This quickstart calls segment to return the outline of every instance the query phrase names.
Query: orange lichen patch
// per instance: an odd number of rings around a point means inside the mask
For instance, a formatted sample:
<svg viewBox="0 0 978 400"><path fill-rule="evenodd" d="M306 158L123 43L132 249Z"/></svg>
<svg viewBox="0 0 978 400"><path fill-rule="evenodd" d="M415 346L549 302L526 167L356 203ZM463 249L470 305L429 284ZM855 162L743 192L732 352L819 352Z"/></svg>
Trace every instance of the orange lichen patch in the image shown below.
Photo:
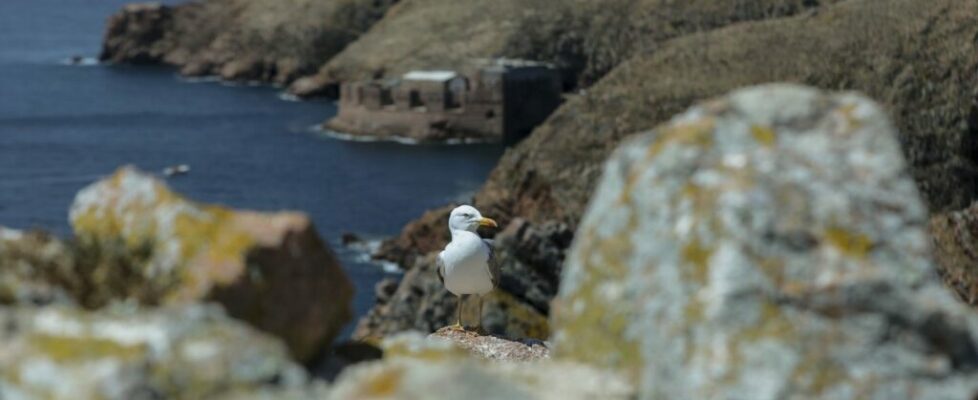
<svg viewBox="0 0 978 400"><path fill-rule="evenodd" d="M711 118L704 118L704 119L678 124L662 129L659 135L647 149L646 158L653 158L660 154L666 146L673 143L704 148L711 146L713 143L713 132L715 128L715 121Z"/></svg>
<svg viewBox="0 0 978 400"><path fill-rule="evenodd" d="M866 257L873 243L869 237L863 234L855 233L845 229L839 228L830 228L825 231L824 236L825 240L845 255L860 259Z"/></svg>
<svg viewBox="0 0 978 400"><path fill-rule="evenodd" d="M766 147L769 147L774 145L776 141L776 135L775 131L771 128L767 126L758 125L754 125L750 127L751 134L756 141Z"/></svg>
<svg viewBox="0 0 978 400"><path fill-rule="evenodd" d="M394 394L402 381L404 373L403 369L397 368L385 370L374 376L369 377L363 384L361 393L365 397L369 398L390 396Z"/></svg>

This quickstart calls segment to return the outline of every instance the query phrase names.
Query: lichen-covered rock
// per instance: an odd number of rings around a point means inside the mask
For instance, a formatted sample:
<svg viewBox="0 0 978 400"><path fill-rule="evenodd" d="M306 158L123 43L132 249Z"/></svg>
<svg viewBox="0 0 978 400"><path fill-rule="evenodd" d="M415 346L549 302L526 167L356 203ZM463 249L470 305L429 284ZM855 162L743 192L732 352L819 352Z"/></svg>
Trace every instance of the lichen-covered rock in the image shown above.
<svg viewBox="0 0 978 400"><path fill-rule="evenodd" d="M963 210L945 213L933 216L930 221L930 227L933 238L938 264L938 270L946 283L953 288L961 299L973 306L978 305L978 202Z"/></svg>
<svg viewBox="0 0 978 400"><path fill-rule="evenodd" d="M270 391L303 388L308 378L301 367L289 360L287 350L277 341L228 318L215 306L192 305L184 307L151 310L119 307L96 312L88 312L66 306L32 307L0 307L0 374L0 399L117 399L208 398L232 391L248 392L259 388Z"/></svg>
<svg viewBox="0 0 978 400"><path fill-rule="evenodd" d="M54 303L70 304L75 302L72 294L66 287L77 283L81 279L74 272L74 257L68 246L55 238L39 232L22 232L0 227L0 305L20 304L43 305Z"/></svg>
<svg viewBox="0 0 978 400"><path fill-rule="evenodd" d="M330 399L338 400L367 398L388 399L585 399L620 399L631 398L633 391L631 385L615 373L577 363L544 360L528 362L487 361L472 357L446 340L426 337L418 333L411 332L393 336L383 341L384 357L382 361L359 364L344 371L337 380L330 394Z"/></svg>
<svg viewBox="0 0 978 400"><path fill-rule="evenodd" d="M430 335L430 337L444 339L449 341L472 354L486 359L508 361L528 361L549 358L549 349L543 341L532 339L511 339L493 335L485 335L469 330L457 330L446 327L441 329Z"/></svg>
<svg viewBox="0 0 978 400"><path fill-rule="evenodd" d="M935 275L925 224L927 213L901 152L892 124L877 105L856 93L829 94L798 86L774 85L744 89L694 107L653 131L624 144L609 161L572 247L555 306L555 357L616 368L632 376L644 398L823 398L827 399L972 398L978 389L977 317L946 290Z"/></svg>
<svg viewBox="0 0 978 400"><path fill-rule="evenodd" d="M353 288L332 251L321 241L307 216L296 213L263 214L194 203L172 192L161 181L127 166L111 176L80 191L71 207L70 218L78 240L87 248L110 249L121 246L130 253L144 254L144 261L124 276L129 279L126 291L139 291L143 303L181 304L203 300L219 302L233 316L284 339L295 357L307 361L329 343L351 316L350 304ZM113 270L103 274L112 278Z"/></svg>

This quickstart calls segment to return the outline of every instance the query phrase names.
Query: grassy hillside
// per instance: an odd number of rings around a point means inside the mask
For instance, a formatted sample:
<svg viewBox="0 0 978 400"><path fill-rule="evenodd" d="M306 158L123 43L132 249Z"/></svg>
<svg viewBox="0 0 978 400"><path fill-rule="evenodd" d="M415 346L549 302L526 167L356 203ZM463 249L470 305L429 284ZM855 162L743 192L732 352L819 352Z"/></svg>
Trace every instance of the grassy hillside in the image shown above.
<svg viewBox="0 0 978 400"><path fill-rule="evenodd" d="M474 58L502 57L531 59L552 62L565 70L567 88L589 85L636 51L651 48L663 40L691 32L719 27L738 21L760 19L793 14L822 3L838 1L778 0L735 1L697 0L678 2L670 0L404 0L392 8L384 18L359 39L329 61L316 76L302 80L291 88L300 94L320 92L323 87L338 82L399 74L412 69L427 68L457 68Z"/></svg>

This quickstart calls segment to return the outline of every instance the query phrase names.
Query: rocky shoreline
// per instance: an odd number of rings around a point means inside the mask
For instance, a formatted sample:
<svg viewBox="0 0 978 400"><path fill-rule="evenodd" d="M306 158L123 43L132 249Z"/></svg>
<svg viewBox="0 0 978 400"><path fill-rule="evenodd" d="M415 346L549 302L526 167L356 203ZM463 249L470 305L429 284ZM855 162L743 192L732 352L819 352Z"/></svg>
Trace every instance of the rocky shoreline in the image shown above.
<svg viewBox="0 0 978 400"><path fill-rule="evenodd" d="M217 0L175 7L131 5L109 22L104 60L181 65L184 71L287 84L300 96L328 94L339 82L396 75L414 68L451 67L474 57L526 57L554 63L568 72L565 88L577 91L540 126L506 153L471 203L505 227L494 236L503 276L481 316L474 308L463 309L464 319L482 318L490 336L438 331L453 319L456 302L436 279L434 257L449 238L443 224L452 205L429 211L382 245L375 256L402 265L404 278L377 284L377 305L357 323L354 338L377 348L383 358L347 367L330 387L309 378L299 364L327 352L337 330L347 319L350 288L331 254L302 215L256 215L188 202L127 169L81 193L71 215L81 244L65 243L45 235L0 231L0 319L18 327L0 344L0 366L50 359L68 375L81 373L75 361L107 357L120 372L132 361L152 366L141 375L106 374L110 382L127 382L119 392L149 391L167 396L273 393L301 398L456 398L492 394L499 398L903 398L971 398L977 392L978 326L975 239L978 184L978 0L957 0L831 1L767 0L743 7L710 7L703 2L569 0L562 2L410 0L337 2L364 13L352 33L313 56L299 55L311 42L280 26L300 12L321 19L344 15L333 6L312 10L304 0L281 4ZM175 390L168 382L188 379L148 347L180 348L210 328L255 341L267 368L245 378L218 367L203 384ZM119 345L111 335L54 337L45 321L64 321L94 333L102 323L142 325L174 315L191 315L179 329ZM186 34L189 21L234 21L234 30ZM23 383L28 370L0 376L28 394L41 387ZM62 344L82 342L110 354L78 353ZM151 310L136 317L114 308L122 301ZM209 354L227 365L240 363L220 347ZM186 209L204 219L168 219ZM304 282L297 299L288 299L298 278ZM275 15L272 21L252 21L253 13ZM269 311L280 306L292 312L287 318ZM268 49L285 44L294 55ZM79 374L78 385L97 378ZM227 311L199 311L218 304ZM296 245L301 257L282 249Z"/></svg>
<svg viewBox="0 0 978 400"><path fill-rule="evenodd" d="M855 92L829 92L799 85L775 84L741 89L694 106L652 130L625 141L610 157L572 243L566 226L515 220L497 238L510 270L482 316L492 334L439 329L442 316L454 312L438 282L431 282L430 256L419 256L398 287L383 290L385 302L357 326L361 342L331 346L337 327L349 318L350 285L342 271L301 214L261 214L190 202L150 176L128 167L80 191L71 209L76 238L66 242L41 234L0 229L0 339L0 395L14 397L83 398L445 398L476 397L516 399L700 397L776 399L786 396L809 398L967 398L977 393L978 315L940 280L935 260L958 259L953 246L932 250L925 202L909 170L895 126L882 106ZM971 211L934 219L929 227L967 245ZM327 349L330 383L314 377L300 362ZM947 269L943 277L963 294L971 276Z"/></svg>
<svg viewBox="0 0 978 400"><path fill-rule="evenodd" d="M971 39L975 14L940 3L898 1L888 8L868 1L828 1L815 4L788 0L771 0L762 5L732 9L704 7L694 2L668 6L669 12L653 12L664 5L655 0L595 4L589 1L499 3L483 11L483 4L420 0L395 3L371 28L323 63L318 72L293 84L319 91L343 81L394 76L413 68L451 67L477 57L510 56L546 60L568 72L565 87L587 89L573 96L542 125L505 155L471 203L506 224L519 219L507 232L519 231L522 225L563 229L560 239L542 237L533 240L557 242L538 251L514 249L502 244L509 285L504 289L532 321L548 315L547 304L555 292L561 254L566 251L600 173L600 165L625 137L663 122L698 99L719 95L740 86L771 81L799 82L820 87L858 90L882 101L894 117L912 172L932 212L948 212L966 207L978 194L978 149L968 133L976 130L974 96L978 58L956 46ZM417 273L404 278L399 291L421 307L397 312L380 300L376 309L361 322L360 337L377 336L411 327L429 329L445 322L450 310L441 310L439 289L431 285L431 274ZM441 227L449 206L429 212L406 226L401 234L383 244L375 257L400 264L402 268L426 270L424 258L447 243L447 232ZM497 29L481 29L479 23L448 26L438 22L448 18L517 21ZM131 42L133 29L108 34L107 41ZM457 47L435 44L468 36L471 46ZM404 46L403 40L430 43L421 49ZM499 312L506 300L489 308L489 314ZM217 1L212 8L219 15L227 11ZM536 287L538 295L524 296L526 287ZM446 26L437 36L425 27ZM526 333L526 321L523 328L513 328L509 333ZM502 321L496 333L508 333ZM674 21L697 22L676 27ZM836 46L824 46L827 37ZM863 21L874 21L870 30Z"/></svg>
<svg viewBox="0 0 978 400"><path fill-rule="evenodd" d="M108 20L100 60L113 63L166 64L178 67L184 76L201 76L214 75L228 81L256 81L285 86L301 77L315 72L320 65L340 51L377 21L396 0L345 0L325 2L308 0L285 1L213 0L170 6L153 3L129 4Z"/></svg>

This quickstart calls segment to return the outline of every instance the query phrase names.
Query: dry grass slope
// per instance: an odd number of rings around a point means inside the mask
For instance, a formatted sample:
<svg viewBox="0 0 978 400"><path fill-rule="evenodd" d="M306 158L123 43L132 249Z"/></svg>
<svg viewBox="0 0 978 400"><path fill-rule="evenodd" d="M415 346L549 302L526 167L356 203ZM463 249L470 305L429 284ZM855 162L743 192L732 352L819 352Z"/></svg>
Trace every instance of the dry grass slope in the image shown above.
<svg viewBox="0 0 978 400"><path fill-rule="evenodd" d="M700 30L708 30L735 22L794 14L819 4L840 1L784 0L736 1L696 0L680 2L668 0L499 0L490 2L475 0L405 0L390 9L387 15L368 32L327 63L315 78L319 85L402 73L408 70L422 68L457 68L474 58L503 57L536 59L554 63L567 71L566 87L585 86L591 84L636 51L654 47L659 41Z"/></svg>
<svg viewBox="0 0 978 400"><path fill-rule="evenodd" d="M967 123L978 83L978 1L938 0L934 1L896 0L883 3L872 0L853 0L796 17L735 25L729 28L677 38L629 60L584 94L568 102L526 140L506 154L476 198L476 204L492 215L527 217L538 222L556 218L576 225L602 168L602 162L624 137L657 125L698 100L719 95L738 87L774 81L797 82L828 89L858 90L883 103L897 123L912 172L932 211L964 208L978 193L977 151Z"/></svg>

